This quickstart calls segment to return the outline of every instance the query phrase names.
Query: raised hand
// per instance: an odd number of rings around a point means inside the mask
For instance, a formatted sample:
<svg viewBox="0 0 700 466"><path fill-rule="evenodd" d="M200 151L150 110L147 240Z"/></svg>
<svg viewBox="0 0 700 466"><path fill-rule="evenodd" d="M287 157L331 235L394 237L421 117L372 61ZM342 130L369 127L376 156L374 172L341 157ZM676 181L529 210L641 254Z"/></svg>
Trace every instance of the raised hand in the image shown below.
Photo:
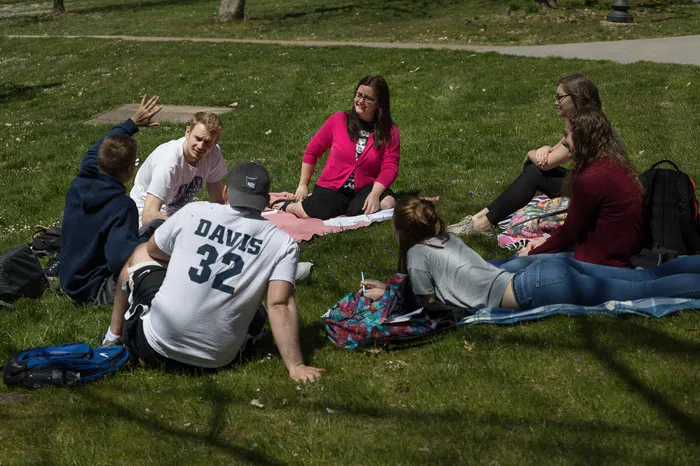
<svg viewBox="0 0 700 466"><path fill-rule="evenodd" d="M146 100L148 94L144 94L139 107L131 118L132 121L139 127L149 127L160 126L160 123L151 121L152 118L163 109L163 105L157 106L159 96L154 95L150 99Z"/></svg>

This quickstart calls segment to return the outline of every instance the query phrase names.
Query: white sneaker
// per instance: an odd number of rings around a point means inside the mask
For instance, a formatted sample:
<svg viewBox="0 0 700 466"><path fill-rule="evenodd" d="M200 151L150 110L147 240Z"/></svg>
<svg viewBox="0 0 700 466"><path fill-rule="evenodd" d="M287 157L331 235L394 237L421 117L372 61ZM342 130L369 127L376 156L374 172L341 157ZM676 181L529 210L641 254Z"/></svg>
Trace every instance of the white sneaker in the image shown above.
<svg viewBox="0 0 700 466"><path fill-rule="evenodd" d="M496 236L492 228L484 229L486 230L477 229L474 224L473 216L466 216L459 222L455 224L451 225L446 228L447 231L456 235L478 235L486 237L494 237Z"/></svg>
<svg viewBox="0 0 700 466"><path fill-rule="evenodd" d="M107 333L109 332L105 332L100 339L101 343L100 344L101 347L108 347L118 345L122 345L123 343L121 337L122 336L117 336L117 340L109 339Z"/></svg>
<svg viewBox="0 0 700 466"><path fill-rule="evenodd" d="M448 232L458 234L460 234L456 232L459 231L466 225L469 224L473 224L473 217L472 215L468 215L464 217L460 220L460 221L447 227Z"/></svg>
<svg viewBox="0 0 700 466"><path fill-rule="evenodd" d="M296 283L301 283L306 281L310 278L313 266L313 263L309 262L299 262L297 267L295 279Z"/></svg>

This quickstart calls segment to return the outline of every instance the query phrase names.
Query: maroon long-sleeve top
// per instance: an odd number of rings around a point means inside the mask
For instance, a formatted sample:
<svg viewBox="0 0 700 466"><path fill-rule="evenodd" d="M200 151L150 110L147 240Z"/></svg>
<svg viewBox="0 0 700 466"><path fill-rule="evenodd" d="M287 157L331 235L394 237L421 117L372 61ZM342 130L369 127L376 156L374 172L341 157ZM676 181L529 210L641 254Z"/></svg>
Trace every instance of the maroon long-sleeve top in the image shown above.
<svg viewBox="0 0 700 466"><path fill-rule="evenodd" d="M619 267L630 267L629 258L641 249L643 241L643 195L639 187L629 177L622 166L608 158L601 158L596 160L579 174L574 182L567 218L562 227L554 232L545 243L532 250L530 254L539 254L560 252L575 246L574 258L584 262Z"/></svg>

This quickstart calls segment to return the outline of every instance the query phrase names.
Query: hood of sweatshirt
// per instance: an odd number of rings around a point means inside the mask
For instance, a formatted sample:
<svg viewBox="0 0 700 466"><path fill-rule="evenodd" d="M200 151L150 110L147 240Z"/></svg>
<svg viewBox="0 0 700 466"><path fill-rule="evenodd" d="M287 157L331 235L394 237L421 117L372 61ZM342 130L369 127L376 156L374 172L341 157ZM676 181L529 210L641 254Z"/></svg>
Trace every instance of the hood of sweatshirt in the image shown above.
<svg viewBox="0 0 700 466"><path fill-rule="evenodd" d="M103 173L99 173L97 178L89 178L78 177L74 185L81 206L84 211L89 214L101 210L109 201L118 196L125 194L126 188L120 181L113 177Z"/></svg>

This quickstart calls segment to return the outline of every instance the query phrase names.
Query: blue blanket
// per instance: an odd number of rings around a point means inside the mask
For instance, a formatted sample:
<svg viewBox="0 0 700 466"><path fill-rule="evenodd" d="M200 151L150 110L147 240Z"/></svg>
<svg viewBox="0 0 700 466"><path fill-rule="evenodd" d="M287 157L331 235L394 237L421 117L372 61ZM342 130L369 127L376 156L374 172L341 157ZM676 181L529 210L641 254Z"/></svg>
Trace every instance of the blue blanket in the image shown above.
<svg viewBox="0 0 700 466"><path fill-rule="evenodd" d="M646 317L653 317L660 318L687 309L700 309L700 299L670 298L648 298L634 301L610 301L597 306L561 305L549 305L529 310L522 311L500 308L488 308L482 309L470 316L463 318L457 325L463 326L481 323L500 324L511 324L539 319L554 315L563 315L572 316L598 314L613 316L619 316L629 314Z"/></svg>

